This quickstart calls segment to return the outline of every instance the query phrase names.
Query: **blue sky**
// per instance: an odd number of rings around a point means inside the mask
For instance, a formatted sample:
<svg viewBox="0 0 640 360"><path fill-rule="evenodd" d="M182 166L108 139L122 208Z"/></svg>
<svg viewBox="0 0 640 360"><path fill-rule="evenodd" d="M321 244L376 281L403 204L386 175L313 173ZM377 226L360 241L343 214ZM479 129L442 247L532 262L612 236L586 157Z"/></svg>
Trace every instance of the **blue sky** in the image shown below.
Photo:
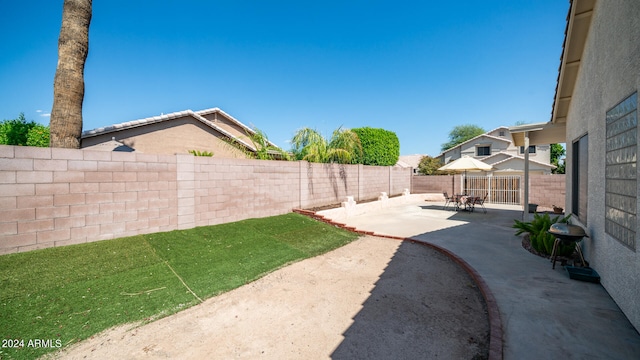
<svg viewBox="0 0 640 360"><path fill-rule="evenodd" d="M84 130L188 109L197 110L218 107L244 123L264 131L271 141L287 150L293 133L301 127L313 127L329 137L336 128L377 127L395 132L400 139L401 155L418 154L437 155L455 125L474 124L489 130L500 126L549 121L563 42L568 0L515 1L511 0L459 1L275 1L241 0L209 1L182 0L178 1L95 0L90 31L90 48L85 70ZM14 119L23 111L27 119L47 124L53 97L53 81L57 60L57 42L61 21L63 0L0 1L0 119Z"/></svg>

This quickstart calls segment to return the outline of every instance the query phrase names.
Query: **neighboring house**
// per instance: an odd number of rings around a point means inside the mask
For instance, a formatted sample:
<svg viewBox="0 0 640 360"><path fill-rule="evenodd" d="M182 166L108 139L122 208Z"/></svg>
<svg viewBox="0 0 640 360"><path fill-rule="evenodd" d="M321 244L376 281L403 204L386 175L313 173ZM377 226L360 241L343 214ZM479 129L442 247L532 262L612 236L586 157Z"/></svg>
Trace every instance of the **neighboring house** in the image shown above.
<svg viewBox="0 0 640 360"><path fill-rule="evenodd" d="M247 152L251 153L256 151L254 144L250 141L249 134L255 133L252 129L218 108L199 111L187 110L113 125L86 131L82 133L81 148L88 149L115 151L129 150L143 153L166 154L186 153L193 150L213 152L215 157L232 158L247 158ZM229 139L233 140L242 150L229 144Z"/></svg>
<svg viewBox="0 0 640 360"><path fill-rule="evenodd" d="M510 131L508 127L499 127L481 135L477 136L443 152L435 157L445 164L464 156L473 157L486 163L493 166L495 169L489 172L498 175L522 175L525 167L524 150L524 146L515 146L512 140ZM549 174L556 167L550 163L550 146L548 143L529 147L530 173L543 174Z"/></svg>
<svg viewBox="0 0 640 360"><path fill-rule="evenodd" d="M584 228L589 236L581 242L586 259L601 277L602 284L636 329L640 331L640 235L638 219L640 212L640 196L638 156L640 142L638 128L638 91L640 84L640 0L601 1L589 0L572 0L570 7L550 123L535 126L510 128L514 133L514 140L519 145L540 143L554 137L562 137L567 146L565 209L572 214L571 222Z"/></svg>
<svg viewBox="0 0 640 360"><path fill-rule="evenodd" d="M413 168L413 174L416 175L418 174L418 167L421 160L425 155L421 154L416 154L412 155L401 155L395 165L396 167L405 168Z"/></svg>

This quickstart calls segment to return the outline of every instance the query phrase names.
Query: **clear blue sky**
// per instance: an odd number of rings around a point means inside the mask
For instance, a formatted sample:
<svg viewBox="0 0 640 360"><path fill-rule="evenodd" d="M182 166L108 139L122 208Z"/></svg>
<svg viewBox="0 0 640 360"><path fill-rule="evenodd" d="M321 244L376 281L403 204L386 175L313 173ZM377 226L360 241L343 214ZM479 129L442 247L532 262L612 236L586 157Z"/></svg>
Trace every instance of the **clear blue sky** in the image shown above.
<svg viewBox="0 0 640 360"><path fill-rule="evenodd" d="M293 133L301 127L315 128L328 137L335 128L376 127L396 132L400 140L401 155L418 154L437 155L455 125L474 124L488 130L505 125L550 121L569 0L403 1L278 1L240 0L206 1L181 0L177 1L95 0L90 31L90 48L85 70L84 130L171 112L218 107L244 123L264 131L271 141L287 150ZM53 96L53 81L57 60L57 41L61 24L62 0L0 1L0 119L14 119L23 111L27 119L47 124Z"/></svg>

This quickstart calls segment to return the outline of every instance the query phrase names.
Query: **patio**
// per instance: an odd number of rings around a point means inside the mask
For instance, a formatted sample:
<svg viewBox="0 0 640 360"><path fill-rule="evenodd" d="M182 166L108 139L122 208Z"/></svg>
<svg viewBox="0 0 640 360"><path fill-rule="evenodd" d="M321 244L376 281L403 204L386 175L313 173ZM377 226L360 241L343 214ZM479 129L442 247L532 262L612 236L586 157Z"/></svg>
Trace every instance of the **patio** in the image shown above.
<svg viewBox="0 0 640 360"><path fill-rule="evenodd" d="M412 195L406 198L390 202L386 206L362 204L360 209L353 209L348 212L340 209L328 210L318 213L329 219L363 231L370 231L378 235L398 236L427 242L444 248L459 256L478 272L487 284L497 301L503 330L503 359L577 358L600 358L623 359L637 358L640 353L640 336L601 285L571 280L561 265L553 269L549 260L532 254L522 247L521 237L514 235L513 220L522 218L522 212L520 206L486 204L487 213L443 210L444 201L425 201L425 195Z"/></svg>

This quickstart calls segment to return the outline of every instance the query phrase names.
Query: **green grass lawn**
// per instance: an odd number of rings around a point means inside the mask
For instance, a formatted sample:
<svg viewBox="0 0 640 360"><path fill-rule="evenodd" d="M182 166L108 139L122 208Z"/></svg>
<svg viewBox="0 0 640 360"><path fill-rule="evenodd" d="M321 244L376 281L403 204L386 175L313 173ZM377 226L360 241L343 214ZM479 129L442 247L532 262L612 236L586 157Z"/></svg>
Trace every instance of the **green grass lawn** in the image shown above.
<svg viewBox="0 0 640 360"><path fill-rule="evenodd" d="M203 300L251 282L287 264L324 253L353 241L357 235L294 213L285 215L192 229L150 234L78 245L0 256L0 337L2 341L0 359L31 359L89 337L111 327L130 322L149 321L178 312Z"/></svg>

